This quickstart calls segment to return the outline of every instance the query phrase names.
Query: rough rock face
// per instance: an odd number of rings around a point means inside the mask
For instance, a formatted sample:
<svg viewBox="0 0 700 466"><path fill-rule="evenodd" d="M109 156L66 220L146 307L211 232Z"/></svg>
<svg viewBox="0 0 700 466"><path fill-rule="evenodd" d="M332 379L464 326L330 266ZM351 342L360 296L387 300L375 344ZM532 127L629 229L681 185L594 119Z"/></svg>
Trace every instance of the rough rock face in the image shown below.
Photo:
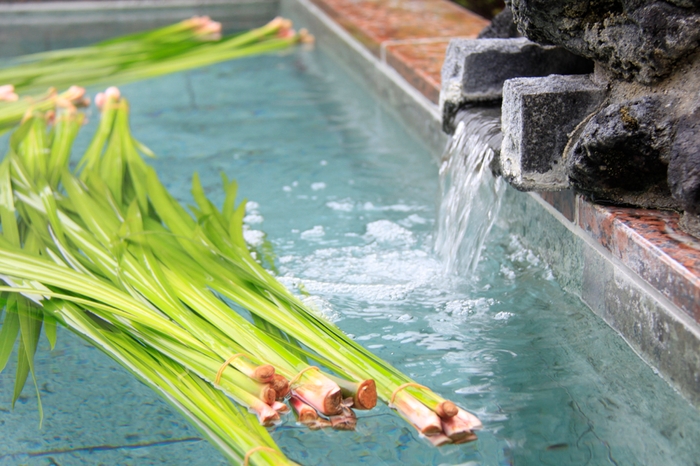
<svg viewBox="0 0 700 466"><path fill-rule="evenodd" d="M607 88L606 103L582 121L571 135L563 156L571 186L595 200L649 207L685 210L682 227L700 238L700 0L509 0L508 4L520 32L532 41L559 46L595 62L594 82Z"/></svg>
<svg viewBox="0 0 700 466"><path fill-rule="evenodd" d="M598 199L619 203L671 208L678 205L671 197L666 182L673 135L673 121L661 111L665 107L658 98L645 97L637 100L612 104L595 114L584 126L568 157L567 163L569 178L576 188Z"/></svg>
<svg viewBox="0 0 700 466"><path fill-rule="evenodd" d="M540 43L560 45L572 52L594 60L621 78L650 85L669 75L677 63L694 52L700 45L700 2L696 0L651 1L647 0L510 0L509 5L520 32L530 39Z"/></svg>
<svg viewBox="0 0 700 466"><path fill-rule="evenodd" d="M692 215L700 215L700 106L695 111L680 118L676 128L676 134L670 152L670 159L668 171L668 182L674 197L680 201L684 210Z"/></svg>
<svg viewBox="0 0 700 466"><path fill-rule="evenodd" d="M520 77L547 76L553 74L578 75L592 73L593 63L560 47L538 45L524 38L510 39L452 39L448 47L441 74L441 86L440 105L442 116L443 130L451 135L456 129L455 117L458 111L469 103L482 102L489 104L500 101L502 97L503 84L508 79Z"/></svg>

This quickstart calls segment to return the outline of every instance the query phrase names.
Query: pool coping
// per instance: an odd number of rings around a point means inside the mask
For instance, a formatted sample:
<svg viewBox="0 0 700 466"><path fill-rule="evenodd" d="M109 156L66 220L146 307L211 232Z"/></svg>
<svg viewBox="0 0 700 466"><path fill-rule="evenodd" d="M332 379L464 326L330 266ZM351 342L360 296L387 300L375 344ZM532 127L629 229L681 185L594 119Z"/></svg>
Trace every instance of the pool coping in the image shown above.
<svg viewBox="0 0 700 466"><path fill-rule="evenodd" d="M151 0L108 0L106 1L71 1L12 3L0 2L0 11L7 13L15 13L24 12L28 13L54 11L67 11L116 10L151 9L158 8L158 9L184 7L241 4L250 4L257 3L261 0L169 0L165 1ZM279 0L272 0L277 4Z"/></svg>

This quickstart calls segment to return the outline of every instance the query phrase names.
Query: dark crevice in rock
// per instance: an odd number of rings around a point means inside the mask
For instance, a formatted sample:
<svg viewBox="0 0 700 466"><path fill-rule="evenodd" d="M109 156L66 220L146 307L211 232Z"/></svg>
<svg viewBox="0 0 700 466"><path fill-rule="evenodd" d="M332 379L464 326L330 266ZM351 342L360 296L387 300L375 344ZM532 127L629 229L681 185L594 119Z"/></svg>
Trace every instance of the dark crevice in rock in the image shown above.
<svg viewBox="0 0 700 466"><path fill-rule="evenodd" d="M500 13L493 18L491 23L478 34L478 39L495 38L513 38L522 37L514 21L513 15L511 11L507 6Z"/></svg>
<svg viewBox="0 0 700 466"><path fill-rule="evenodd" d="M670 160L668 172L668 180L673 196L681 202L684 210L692 214L700 214L700 101L698 107L691 113L683 115L679 120L670 153Z"/></svg>

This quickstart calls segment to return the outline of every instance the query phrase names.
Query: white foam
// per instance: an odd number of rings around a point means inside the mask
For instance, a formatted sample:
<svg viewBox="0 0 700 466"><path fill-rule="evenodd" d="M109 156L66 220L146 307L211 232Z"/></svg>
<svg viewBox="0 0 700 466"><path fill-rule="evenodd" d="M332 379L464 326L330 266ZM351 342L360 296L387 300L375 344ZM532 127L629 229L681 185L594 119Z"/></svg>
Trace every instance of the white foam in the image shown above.
<svg viewBox="0 0 700 466"><path fill-rule="evenodd" d="M311 189L315 191L321 190L326 188L326 183L322 182L316 182L311 184Z"/></svg>
<svg viewBox="0 0 700 466"><path fill-rule="evenodd" d="M428 223L428 220L416 214L412 214L405 219L399 222L399 224L408 228L409 228L414 225L422 225Z"/></svg>
<svg viewBox="0 0 700 466"><path fill-rule="evenodd" d="M354 203L347 201L335 202L337 201L331 201L326 203L326 206L333 210L347 212L351 212L354 208Z"/></svg>
<svg viewBox="0 0 700 466"><path fill-rule="evenodd" d="M362 207L365 211L393 211L400 212L423 211L427 209L423 206L411 206L403 204L397 204L386 206L376 206L371 202L365 202Z"/></svg>
<svg viewBox="0 0 700 466"><path fill-rule="evenodd" d="M317 225L310 229L305 231L300 234L301 239L309 240L318 239L325 236L325 231L322 225Z"/></svg>
<svg viewBox="0 0 700 466"><path fill-rule="evenodd" d="M243 218L244 223L251 224L258 224L263 222L264 220L263 216L257 213L252 213L247 215Z"/></svg>
<svg viewBox="0 0 700 466"><path fill-rule="evenodd" d="M320 317L322 317L331 322L336 322L341 319L341 314L334 309L329 301L319 296L309 295L304 297L300 300L305 304Z"/></svg>
<svg viewBox="0 0 700 466"><path fill-rule="evenodd" d="M500 268L500 272L506 279L511 280L515 280L516 276L515 272L509 268L504 264L501 264Z"/></svg>
<svg viewBox="0 0 700 466"><path fill-rule="evenodd" d="M262 245L264 241L265 237L265 233L263 231L247 228L247 225L244 225L243 230L243 235L244 239L247 243L253 247L257 247Z"/></svg>
<svg viewBox="0 0 700 466"><path fill-rule="evenodd" d="M387 242L398 242L408 244L413 244L415 241L412 232L395 223L388 220L380 220L367 224L365 238L370 241Z"/></svg>

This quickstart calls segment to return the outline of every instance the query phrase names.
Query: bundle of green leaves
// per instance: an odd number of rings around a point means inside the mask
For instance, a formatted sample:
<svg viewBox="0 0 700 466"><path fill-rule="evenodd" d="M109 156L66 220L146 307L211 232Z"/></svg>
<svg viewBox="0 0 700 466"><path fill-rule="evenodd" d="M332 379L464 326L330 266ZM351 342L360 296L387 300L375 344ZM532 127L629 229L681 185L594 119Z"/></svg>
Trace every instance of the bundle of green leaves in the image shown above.
<svg viewBox="0 0 700 466"><path fill-rule="evenodd" d="M196 203L189 214L168 192L143 157L154 155L131 135L128 104L114 87L94 98L101 110L100 125L74 173L68 169L72 146L85 117L77 108L88 104L82 87L21 99L14 91L31 91L52 82L60 87L75 82L85 85L115 79L122 83L284 47L310 36L294 33L288 20L276 19L262 28L219 40L219 27L207 18L194 18L166 28L124 37L90 47L26 56L17 67L0 70L0 80L12 83L0 87L0 133L21 122L10 137L8 153L0 164L0 270L3 322L0 331L0 372L5 368L17 341L18 360L13 402L18 398L30 374L36 388L34 357L42 328L53 348L58 323L97 346L169 401L232 460L256 464L291 464L275 445L264 427L278 422L291 404L298 421L312 428L354 429L357 420L352 409L372 409L379 398L394 408L435 445L472 441L481 423L476 417L415 382L347 337L342 331L308 308L255 259L243 237L244 200L236 204L237 184L223 177L224 203L219 209L207 197L195 173L191 192Z"/></svg>
<svg viewBox="0 0 700 466"><path fill-rule="evenodd" d="M128 122L128 104L113 87L98 99L103 103L100 124L75 173L68 171L69 153L84 116L75 108L60 109L50 130L44 113L34 113L11 135L9 152L0 165L0 276L8 286L1 287L6 316L0 333L0 369L6 365L15 341L19 340L15 400L30 373L34 379L33 359L42 325L53 347L58 322L96 345L176 406L232 459L240 460L254 448L254 464L284 464L279 452L261 425L274 425L288 408L282 401L288 398L300 421L314 428L354 429L356 420L352 409L372 409L378 397L388 403L434 444L471 442L481 424L476 417L415 382L347 337L342 331L307 307L254 258L243 237L244 200L236 204L236 184L223 177L224 203L220 210L207 198L195 173L192 190L196 205L190 214L174 199L142 157L153 154L132 137ZM251 415L240 410L240 405L258 417L258 427L251 430Z"/></svg>
<svg viewBox="0 0 700 466"><path fill-rule="evenodd" d="M296 43L313 41L313 37L303 29L296 33L290 20L278 17L261 27L245 32L222 37L220 24L207 17L194 17L178 23L154 30L123 36L85 47L49 51L15 58L0 70L0 134L14 127L28 111L47 110L58 104L82 104L82 95L76 98L75 87L59 94L56 89L66 89L70 86L86 86L110 83L117 84L140 80L209 65L220 62L283 49Z"/></svg>

